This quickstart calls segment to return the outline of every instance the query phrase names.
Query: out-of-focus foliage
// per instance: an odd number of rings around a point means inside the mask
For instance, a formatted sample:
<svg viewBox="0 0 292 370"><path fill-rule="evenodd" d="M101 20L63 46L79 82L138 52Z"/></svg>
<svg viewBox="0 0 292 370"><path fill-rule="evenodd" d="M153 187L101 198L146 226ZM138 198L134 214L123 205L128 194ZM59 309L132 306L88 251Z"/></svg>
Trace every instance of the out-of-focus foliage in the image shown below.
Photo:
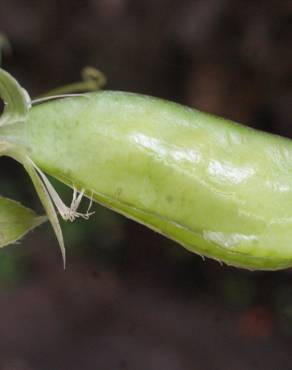
<svg viewBox="0 0 292 370"><path fill-rule="evenodd" d="M0 65L1 67L2 60L2 56L3 52L11 51L11 46L8 39L4 34L0 32Z"/></svg>

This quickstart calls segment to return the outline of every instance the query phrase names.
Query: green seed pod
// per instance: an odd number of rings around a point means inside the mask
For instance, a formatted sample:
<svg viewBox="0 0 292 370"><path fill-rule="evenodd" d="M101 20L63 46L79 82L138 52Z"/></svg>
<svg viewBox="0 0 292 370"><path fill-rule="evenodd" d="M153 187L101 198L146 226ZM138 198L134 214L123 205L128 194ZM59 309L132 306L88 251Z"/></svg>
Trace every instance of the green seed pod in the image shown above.
<svg viewBox="0 0 292 370"><path fill-rule="evenodd" d="M120 92L101 92L49 102L30 108L30 100L26 93L10 75L0 69L0 92L8 103L8 107L0 121L0 155L9 155L22 163L30 175L55 231L65 260L63 239L55 208L65 220L73 221L77 217L88 218L91 213L84 214L77 212L83 194L92 199L178 242L190 251L219 260L232 265L252 269L267 269L274 270L292 266L292 163L292 145L290 140L251 129L221 118L215 117L183 106L158 99L140 95ZM66 207L46 177L44 171L75 189L70 207Z"/></svg>
<svg viewBox="0 0 292 370"><path fill-rule="evenodd" d="M13 135L24 146L30 158L39 168L70 186L85 190L87 196L104 205L178 242L190 251L219 260L232 265L253 269L278 269L292 266L292 144L287 139L261 132L176 104L145 96L120 92L99 92L84 96L45 103L34 107L29 111L26 123L10 129L15 131Z"/></svg>

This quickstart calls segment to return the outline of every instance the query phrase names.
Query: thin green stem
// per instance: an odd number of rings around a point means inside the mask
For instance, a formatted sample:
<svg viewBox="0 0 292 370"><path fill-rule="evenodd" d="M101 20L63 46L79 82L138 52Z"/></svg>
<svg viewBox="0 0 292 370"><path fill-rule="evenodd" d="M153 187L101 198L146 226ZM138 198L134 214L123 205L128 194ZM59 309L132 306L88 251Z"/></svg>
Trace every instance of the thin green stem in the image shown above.
<svg viewBox="0 0 292 370"><path fill-rule="evenodd" d="M106 78L104 74L100 71L92 67L86 67L81 71L82 81L73 83L47 91L47 92L38 96L37 98L40 98L49 96L66 94L84 92L95 91L101 89L106 83Z"/></svg>

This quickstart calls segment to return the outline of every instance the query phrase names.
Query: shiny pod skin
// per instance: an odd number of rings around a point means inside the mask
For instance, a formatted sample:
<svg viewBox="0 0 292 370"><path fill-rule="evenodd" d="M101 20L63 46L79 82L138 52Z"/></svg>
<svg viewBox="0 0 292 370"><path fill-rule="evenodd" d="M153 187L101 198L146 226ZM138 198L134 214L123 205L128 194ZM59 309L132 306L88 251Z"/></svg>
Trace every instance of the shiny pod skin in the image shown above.
<svg viewBox="0 0 292 370"><path fill-rule="evenodd" d="M292 266L292 142L288 139L265 133L186 107L159 99L130 93L106 91L89 94L85 96L52 101L35 106L29 111L27 121L18 133L20 141L25 145L32 160L44 171L72 187L84 188L88 197L92 195L94 200L176 241L190 251L222 261L227 264L245 268L275 270Z"/></svg>

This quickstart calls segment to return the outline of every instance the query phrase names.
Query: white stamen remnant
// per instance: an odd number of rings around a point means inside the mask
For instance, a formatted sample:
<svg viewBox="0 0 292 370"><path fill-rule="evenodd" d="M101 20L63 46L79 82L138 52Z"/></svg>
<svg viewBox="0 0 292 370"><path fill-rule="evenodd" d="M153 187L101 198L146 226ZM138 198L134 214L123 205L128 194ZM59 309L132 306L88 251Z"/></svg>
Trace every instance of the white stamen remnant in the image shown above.
<svg viewBox="0 0 292 370"><path fill-rule="evenodd" d="M90 216L94 214L96 212L89 212L91 208L92 204L92 196L90 201L89 206L86 213L81 213L77 212L79 206L82 200L84 193L84 189L83 189L78 193L76 188L74 186L73 191L73 196L70 208L66 207L67 209L67 213L65 213L62 217L66 220L73 222L77 217L81 217L87 220Z"/></svg>
<svg viewBox="0 0 292 370"><path fill-rule="evenodd" d="M77 218L81 217L87 220L87 219L96 212L89 212L91 208L92 204L92 195L91 198L90 203L86 213L81 213L77 211L82 200L84 193L84 188L79 193L75 187L73 189L73 196L70 207L66 206L56 191L46 176L30 158L28 158L36 170L44 184L44 185L48 192L51 198L53 203L57 209L62 218L66 221L70 221L72 222Z"/></svg>

